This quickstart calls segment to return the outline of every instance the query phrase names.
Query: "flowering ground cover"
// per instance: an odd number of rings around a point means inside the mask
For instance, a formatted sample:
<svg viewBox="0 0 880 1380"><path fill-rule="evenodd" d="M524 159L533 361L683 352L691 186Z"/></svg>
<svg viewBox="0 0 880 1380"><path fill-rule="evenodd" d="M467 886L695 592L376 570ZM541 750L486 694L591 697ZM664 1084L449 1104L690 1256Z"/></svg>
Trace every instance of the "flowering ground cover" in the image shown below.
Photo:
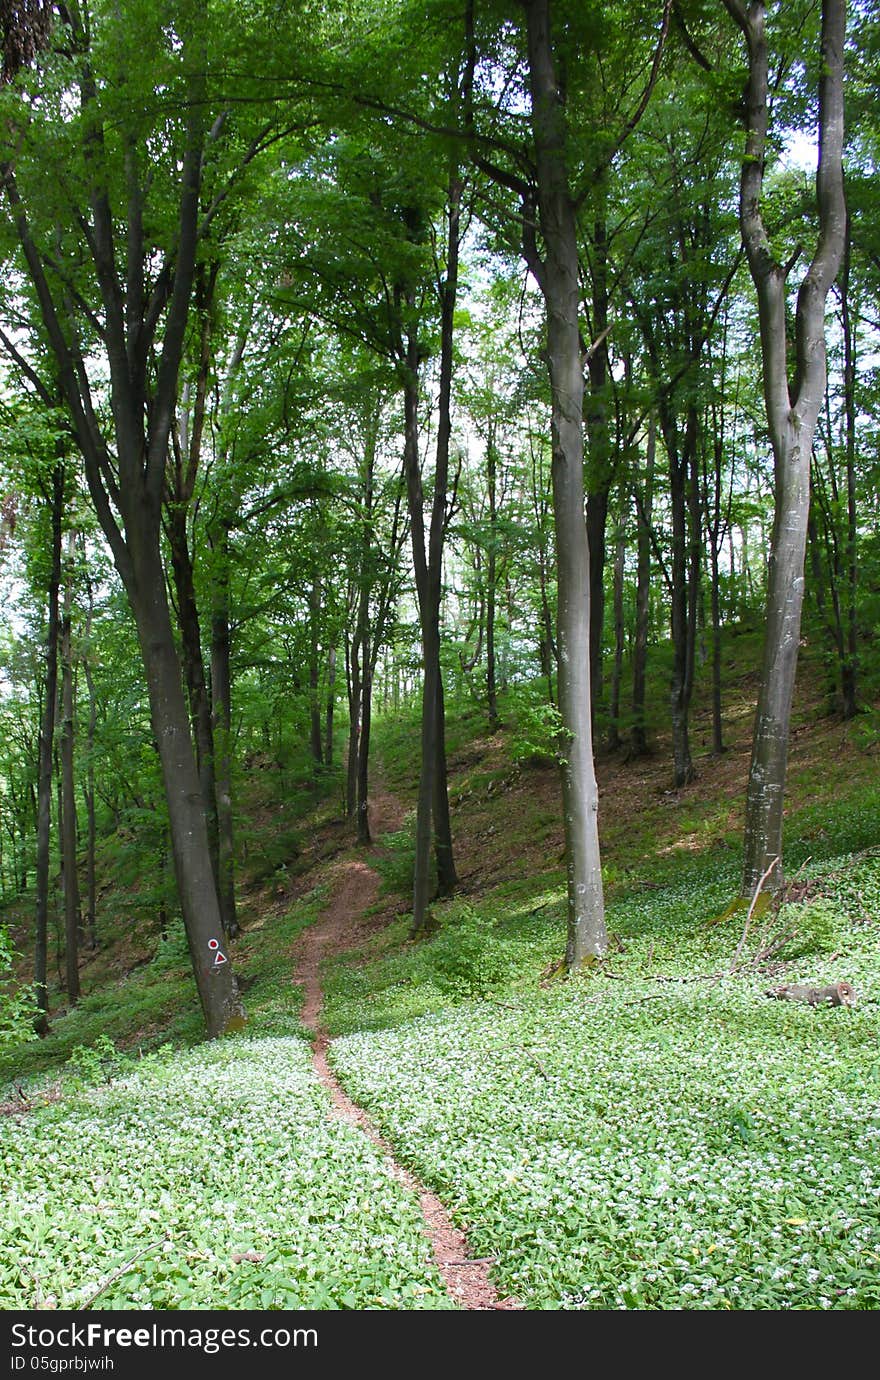
<svg viewBox="0 0 880 1380"><path fill-rule="evenodd" d="M81 1308L126 1262L133 1262L100 1292L96 1306L105 1309L440 1309L452 1306L430 1261L416 1201L393 1177L377 1151L357 1130L326 1119L326 1096L313 1077L306 1041L288 1038L240 1038L184 1052L167 1052L100 1088L68 1088L60 1101L27 1115L3 1117L1 1190L5 1208L0 1236L0 1308Z"/></svg>
<svg viewBox="0 0 880 1380"><path fill-rule="evenodd" d="M364 999L370 973L337 978L337 1016L353 1030L332 1046L336 1069L350 1093L367 1107L408 1163L446 1198L468 1228L473 1250L497 1259L498 1286L538 1309L872 1309L880 1306L880 1059L877 1046L878 928L875 909L880 864L875 858L825 867L837 886L835 897L791 907L775 921L775 932L800 922L802 938L790 941L786 975L798 981L847 973L861 995L855 1011L768 1000L763 969L729 969L744 919L707 925L733 884L728 871L693 864L654 889L634 891L611 908L612 923L626 936L610 972L545 989L508 980L489 995L398 1024L393 986L387 994L389 1029L354 1032L356 1003L363 1002L370 1025L382 1025L381 1007ZM484 914L487 947L515 949L503 926ZM423 992L447 970L422 955ZM532 949L539 936L553 921L532 920Z"/></svg>

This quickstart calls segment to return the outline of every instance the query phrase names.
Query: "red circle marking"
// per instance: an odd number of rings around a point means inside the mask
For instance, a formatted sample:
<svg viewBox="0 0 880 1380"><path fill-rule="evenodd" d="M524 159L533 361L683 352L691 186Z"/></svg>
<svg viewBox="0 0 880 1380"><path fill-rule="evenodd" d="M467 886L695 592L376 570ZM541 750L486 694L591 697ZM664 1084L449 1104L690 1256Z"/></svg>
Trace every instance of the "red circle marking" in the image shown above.
<svg viewBox="0 0 880 1380"><path fill-rule="evenodd" d="M212 951L219 949L219 941L213 938L208 941L208 946Z"/></svg>

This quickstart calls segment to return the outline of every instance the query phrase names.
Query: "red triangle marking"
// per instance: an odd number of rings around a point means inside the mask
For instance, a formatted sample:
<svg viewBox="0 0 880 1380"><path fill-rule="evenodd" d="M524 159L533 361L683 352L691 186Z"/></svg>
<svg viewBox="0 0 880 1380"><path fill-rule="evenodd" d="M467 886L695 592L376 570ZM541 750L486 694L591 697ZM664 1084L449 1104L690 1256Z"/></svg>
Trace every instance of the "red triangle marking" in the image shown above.
<svg viewBox="0 0 880 1380"><path fill-rule="evenodd" d="M219 966L226 963L227 959L223 953L218 951L215 957L213 966Z"/></svg>

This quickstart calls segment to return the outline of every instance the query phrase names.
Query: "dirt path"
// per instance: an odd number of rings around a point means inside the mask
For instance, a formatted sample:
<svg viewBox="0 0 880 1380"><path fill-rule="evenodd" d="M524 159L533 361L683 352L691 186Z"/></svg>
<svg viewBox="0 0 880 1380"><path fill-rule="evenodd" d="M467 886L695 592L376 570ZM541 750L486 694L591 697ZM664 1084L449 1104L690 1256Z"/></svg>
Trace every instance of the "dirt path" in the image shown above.
<svg viewBox="0 0 880 1380"><path fill-rule="evenodd" d="M453 1225L440 1199L397 1162L390 1146L373 1126L366 1112L350 1099L335 1077L327 1058L328 1038L321 1021L322 997L319 968L325 957L361 946L371 929L363 917L376 900L381 879L363 860L349 860L336 865L330 901L319 921L307 928L299 938L295 952L295 980L305 988L301 1022L314 1034L313 1063L319 1079L329 1090L333 1114L360 1128L384 1154L398 1180L418 1196L435 1263L450 1294L464 1310L512 1310L519 1307L513 1300L500 1298L489 1277L489 1261L470 1258L465 1234ZM378 794L369 817L374 838L401 826L402 812L394 797Z"/></svg>

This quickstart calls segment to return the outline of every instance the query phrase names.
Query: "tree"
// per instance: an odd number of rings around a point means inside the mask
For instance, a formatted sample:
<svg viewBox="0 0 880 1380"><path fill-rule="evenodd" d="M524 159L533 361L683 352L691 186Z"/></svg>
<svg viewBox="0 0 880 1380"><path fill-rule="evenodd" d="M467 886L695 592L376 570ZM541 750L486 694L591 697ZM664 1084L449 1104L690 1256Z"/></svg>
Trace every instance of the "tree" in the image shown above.
<svg viewBox="0 0 880 1380"><path fill-rule="evenodd" d="M791 709L800 636L806 541L810 499L810 462L817 419L824 400L826 377L825 302L842 263L846 234L846 212L843 181L845 0L823 0L821 23L821 68L818 91L819 152L816 180L816 204L819 228L815 251L797 292L794 334L794 373L790 379L788 362L787 281L796 261L781 263L776 256L763 217L761 205L770 115L770 59L765 4L760 0L725 0L726 7L745 37L748 65L745 107L746 140L740 183L740 225L758 301L765 401L774 462L775 510L769 555L765 638L746 804L742 895L753 895L761 883L773 892L782 886L782 821Z"/></svg>
<svg viewBox="0 0 880 1380"><path fill-rule="evenodd" d="M225 122L206 123L206 15L186 4L168 29L158 14L97 12L89 17L71 5L65 41L69 53L46 61L54 79L40 105L7 89L2 176L10 217L21 249L20 263L34 294L93 503L133 610L148 685L154 735L163 771L178 886L194 972L208 1032L212 1037L242 1023L242 1011L231 963L214 961L222 928L199 783L166 592L159 541L165 468L200 240L204 227L201 203L206 169ZM137 97L135 65L120 55L143 51L146 29L157 56L147 72L150 92L161 81L172 101L169 114ZM109 378L109 429L87 362L92 349L101 349ZM41 193L52 175L59 191L49 202ZM147 165L142 153L151 136L157 155ZM79 264L89 265L91 280L76 271Z"/></svg>
<svg viewBox="0 0 880 1380"><path fill-rule="evenodd" d="M579 316L579 278L575 213L565 154L567 132L564 102L557 75L550 24L550 0L530 0L526 5L528 65L537 188L537 207L544 244L543 257L530 241L529 260L544 297L547 315L547 357L551 391L552 476L557 555L559 687L562 738L560 746L568 881L568 933L565 964L572 971L589 959L603 956L607 947L598 830L598 794L592 750L590 665L589 551L584 512L583 376Z"/></svg>

